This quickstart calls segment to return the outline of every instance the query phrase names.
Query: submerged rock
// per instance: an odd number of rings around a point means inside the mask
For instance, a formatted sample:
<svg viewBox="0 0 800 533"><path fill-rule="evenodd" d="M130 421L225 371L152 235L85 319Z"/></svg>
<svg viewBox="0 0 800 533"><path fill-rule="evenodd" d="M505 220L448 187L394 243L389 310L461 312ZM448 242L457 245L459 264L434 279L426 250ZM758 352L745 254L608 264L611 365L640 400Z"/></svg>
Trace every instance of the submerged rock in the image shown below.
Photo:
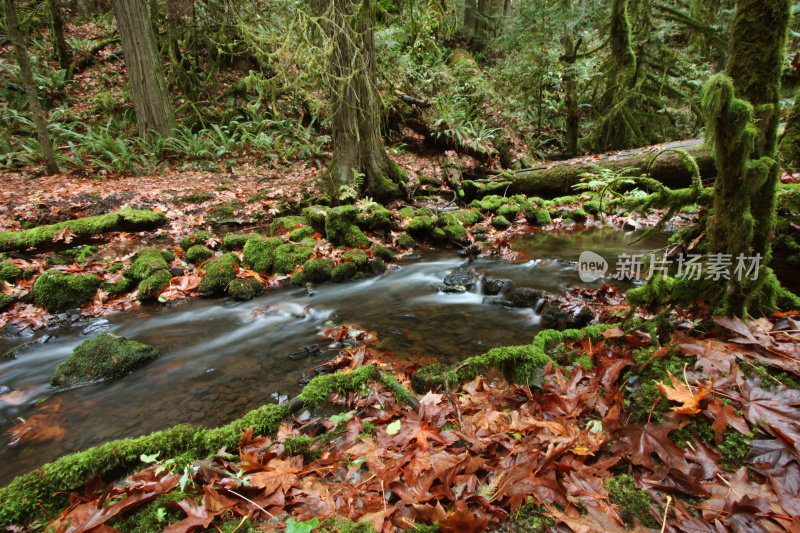
<svg viewBox="0 0 800 533"><path fill-rule="evenodd" d="M511 284L511 279L506 279L484 278L482 281L482 289L484 294L492 296L499 294L500 292Z"/></svg>
<svg viewBox="0 0 800 533"><path fill-rule="evenodd" d="M106 332L79 345L67 359L62 362L56 370L50 381L53 386L68 387L114 378L124 375L145 364L157 358L160 354L155 347L135 341L128 340L124 337L111 333Z"/></svg>
<svg viewBox="0 0 800 533"><path fill-rule="evenodd" d="M544 291L525 287L517 287L506 291L503 298L496 303L509 307L520 308L536 308L544 293Z"/></svg>

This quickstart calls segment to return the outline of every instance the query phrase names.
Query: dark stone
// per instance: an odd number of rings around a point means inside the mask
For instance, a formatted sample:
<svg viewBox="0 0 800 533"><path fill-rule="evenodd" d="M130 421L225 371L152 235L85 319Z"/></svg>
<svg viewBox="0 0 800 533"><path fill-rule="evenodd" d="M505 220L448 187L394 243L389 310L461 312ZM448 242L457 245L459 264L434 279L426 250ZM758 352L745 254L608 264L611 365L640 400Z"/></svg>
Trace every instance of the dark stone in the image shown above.
<svg viewBox="0 0 800 533"><path fill-rule="evenodd" d="M445 277L442 284L438 287L440 291L447 293L463 293L474 288L478 279L478 274L474 269L469 266L468 262L456 268Z"/></svg>
<svg viewBox="0 0 800 533"><path fill-rule="evenodd" d="M520 287L518 288L513 288L507 291L504 296L504 299L498 302L501 305L517 308L535 308L545 292L540 290L524 287Z"/></svg>
<svg viewBox="0 0 800 533"><path fill-rule="evenodd" d="M564 302L564 306L556 299L547 302L543 307L541 313L541 320L540 324L543 329L553 329L557 330L572 329L578 329L587 326L594 318L594 314L588 305Z"/></svg>
<svg viewBox="0 0 800 533"><path fill-rule="evenodd" d="M320 348L318 344L314 344L305 347L301 350L287 355L290 360L300 360L305 358L311 355L318 355L320 352Z"/></svg>
<svg viewBox="0 0 800 533"><path fill-rule="evenodd" d="M169 269L172 277L180 277L184 275L184 269L180 267L172 267Z"/></svg>
<svg viewBox="0 0 800 533"><path fill-rule="evenodd" d="M499 294L502 290L511 284L511 279L504 279L484 278L482 281L482 290L485 295L495 295Z"/></svg>

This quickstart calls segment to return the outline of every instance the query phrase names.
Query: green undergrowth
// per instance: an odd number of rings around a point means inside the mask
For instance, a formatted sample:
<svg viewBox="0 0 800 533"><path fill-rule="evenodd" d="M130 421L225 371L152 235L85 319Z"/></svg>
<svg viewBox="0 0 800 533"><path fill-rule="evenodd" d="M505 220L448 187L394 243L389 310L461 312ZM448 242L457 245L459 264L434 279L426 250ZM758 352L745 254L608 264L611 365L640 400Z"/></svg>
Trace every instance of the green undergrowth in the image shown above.
<svg viewBox="0 0 800 533"><path fill-rule="evenodd" d="M609 493L610 500L614 503L619 506L623 520L630 526L634 525L634 519L638 520L645 526L652 529L660 526L660 524L649 512L650 507L659 505L642 489L636 489L634 478L628 474L621 474L617 476L609 479L605 482L605 486Z"/></svg>
<svg viewBox="0 0 800 533"><path fill-rule="evenodd" d="M110 482L144 467L139 458L143 454L159 454L159 461L180 457L186 462L207 457L224 447L231 451L237 449L242 433L252 426L256 435L268 435L276 432L282 420L291 414L290 405L297 402L290 402L282 405L272 404L264 405L219 428L209 429L180 425L145 436L114 441L83 451L64 456L29 473L17 477L7 486L0 490L0 527L27 524L46 519L48 513L54 516L68 504L69 491L81 491L84 484L98 475ZM398 383L391 375L381 372L376 366L370 365L345 373L336 373L314 378L302 391L297 399L304 408L314 409L321 406L333 392L344 394L355 391L367 391L369 381L379 381L397 394ZM399 401L407 401L414 396L400 386L407 396L399 395Z"/></svg>
<svg viewBox="0 0 800 533"><path fill-rule="evenodd" d="M104 215L80 218L50 225L46 225L22 231L7 231L0 234L0 251L24 250L45 243L51 243L63 229L69 228L76 236L87 237L112 231L141 231L153 229L161 226L167 222L167 218L163 213L146 210L137 210L127 207L116 212Z"/></svg>
<svg viewBox="0 0 800 533"><path fill-rule="evenodd" d="M470 357L451 367L438 363L424 367L412 374L411 378L412 386L416 392L421 393L444 385L446 379L451 388L456 388L459 383L472 379L482 372L490 368L498 369L510 382L527 383L533 386L540 386L544 368L563 344L589 338L593 341L599 341L603 332L612 326L605 324L595 324L582 329L552 330L541 330L529 345L502 347L492 349L481 355Z"/></svg>

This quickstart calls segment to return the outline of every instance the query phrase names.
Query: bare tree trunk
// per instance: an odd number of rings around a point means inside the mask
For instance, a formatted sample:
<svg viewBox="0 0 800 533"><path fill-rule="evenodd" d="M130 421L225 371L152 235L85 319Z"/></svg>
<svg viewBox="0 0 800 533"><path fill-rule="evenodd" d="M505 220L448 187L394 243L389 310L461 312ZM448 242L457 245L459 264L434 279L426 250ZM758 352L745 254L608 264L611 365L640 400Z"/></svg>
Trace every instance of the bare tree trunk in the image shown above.
<svg viewBox="0 0 800 533"><path fill-rule="evenodd" d="M176 125L174 114L169 98L169 94L166 83L146 5L143 0L114 0L114 9L118 24L120 36L140 134L144 136L152 130L166 136L172 133Z"/></svg>
<svg viewBox="0 0 800 533"><path fill-rule="evenodd" d="M47 0L47 6L50 14L51 30L51 40L53 44L55 55L59 63L60 68L69 71L72 59L72 53L65 40L64 29L63 14L59 0Z"/></svg>
<svg viewBox="0 0 800 533"><path fill-rule="evenodd" d="M334 80L329 89L333 112L332 123L334 151L329 168L329 176L332 195L338 199L341 186L363 185L367 193L379 200L384 200L401 196L400 184L405 180L405 175L397 164L389 158L382 143L380 124L379 94L376 85L376 71L374 41L374 0L333 0L333 26L334 51L330 58L330 79Z"/></svg>
<svg viewBox="0 0 800 533"><path fill-rule="evenodd" d="M471 35L474 31L476 3L476 0L466 0L464 10L464 25L468 30Z"/></svg>
<svg viewBox="0 0 800 533"><path fill-rule="evenodd" d="M46 165L46 170L49 175L55 174L59 172L51 140L47 130L47 125L40 104L34 80L24 37L20 28L13 0L3 0L6 20L6 31L13 44L23 80L23 84L27 95L30 111L34 122Z"/></svg>

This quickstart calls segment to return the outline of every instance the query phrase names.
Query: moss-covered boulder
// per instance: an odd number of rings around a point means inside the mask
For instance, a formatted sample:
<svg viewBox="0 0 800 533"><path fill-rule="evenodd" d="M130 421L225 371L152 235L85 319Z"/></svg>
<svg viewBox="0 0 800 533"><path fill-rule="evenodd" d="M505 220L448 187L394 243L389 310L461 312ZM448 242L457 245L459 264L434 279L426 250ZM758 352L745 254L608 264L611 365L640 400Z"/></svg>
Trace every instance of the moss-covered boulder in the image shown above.
<svg viewBox="0 0 800 533"><path fill-rule="evenodd" d="M137 299L142 302L151 302L155 301L163 290L167 288L172 277L171 272L165 269L161 269L156 271L152 274L139 282L137 289Z"/></svg>
<svg viewBox="0 0 800 533"><path fill-rule="evenodd" d="M0 265L0 281L5 281L12 282L22 275L23 271L19 268L11 261L3 261Z"/></svg>
<svg viewBox="0 0 800 533"><path fill-rule="evenodd" d="M262 293L267 289L257 279L250 277L245 278L237 278L231 281L228 286L227 291L230 296L236 300L244 301L249 300Z"/></svg>
<svg viewBox="0 0 800 533"><path fill-rule="evenodd" d="M205 271L205 275L198 288L201 295L207 296L223 294L229 285L236 277L239 260L236 254L230 252L215 258L210 259L204 263L201 268Z"/></svg>
<svg viewBox="0 0 800 533"><path fill-rule="evenodd" d="M394 253L382 245L377 243L372 245L371 249L375 257L379 257L386 262L390 262L395 260Z"/></svg>
<svg viewBox="0 0 800 533"><path fill-rule="evenodd" d="M486 217L478 210L473 208L471 209L463 209L452 211L450 214L464 226L470 226L482 221Z"/></svg>
<svg viewBox="0 0 800 533"><path fill-rule="evenodd" d="M384 230L392 230L395 226L392 216L392 212L378 203L369 203L361 209L357 220L357 224L360 228L371 231Z"/></svg>
<svg viewBox="0 0 800 533"><path fill-rule="evenodd" d="M370 241L363 233L356 223L359 216L358 208L350 205L345 206L341 206L328 210L325 219L325 234L327 239L334 245L344 245L353 248L370 245Z"/></svg>
<svg viewBox="0 0 800 533"><path fill-rule="evenodd" d="M279 246L275 249L273 269L276 274L290 274L298 267L302 265L309 260L313 252L311 248L305 246L297 245L291 243L287 243Z"/></svg>
<svg viewBox="0 0 800 533"><path fill-rule="evenodd" d="M396 244L398 248L403 249L410 249L414 248L417 244L414 238L404 233L397 236L396 240Z"/></svg>
<svg viewBox="0 0 800 533"><path fill-rule="evenodd" d="M59 365L50 380L53 386L62 387L69 387L118 377L126 374L159 356L159 351L150 345L128 340L121 336L112 333L106 332L79 345L66 360Z"/></svg>
<svg viewBox="0 0 800 533"><path fill-rule="evenodd" d="M520 210L520 206L515 203L510 203L502 206L497 210L497 214L504 217L509 220L514 220L517 216Z"/></svg>
<svg viewBox="0 0 800 533"><path fill-rule="evenodd" d="M511 227L512 223L502 215L497 215L493 217L491 224L497 229L502 231Z"/></svg>
<svg viewBox="0 0 800 533"><path fill-rule="evenodd" d="M313 228L309 226L300 226L293 230L292 230L289 236L290 240L294 242L300 242L306 239L311 237L315 232Z"/></svg>
<svg viewBox="0 0 800 533"><path fill-rule="evenodd" d="M207 231L201 230L193 233L184 237L180 240L179 245L183 250L187 250L191 247L197 245L206 245L209 240L213 238L213 235Z"/></svg>
<svg viewBox="0 0 800 533"><path fill-rule="evenodd" d="M319 233L325 233L326 218L327 214L330 209L329 207L317 205L312 205L303 210L303 216L307 219L309 224Z"/></svg>
<svg viewBox="0 0 800 533"><path fill-rule="evenodd" d="M274 219L270 225L270 234L273 236L283 232L291 231L298 227L308 225L308 220L303 216L287 216Z"/></svg>
<svg viewBox="0 0 800 533"><path fill-rule="evenodd" d="M12 295L0 294L0 312L4 312L7 309L14 303L15 299Z"/></svg>
<svg viewBox="0 0 800 533"><path fill-rule="evenodd" d="M493 212L497 212L501 207L509 202L508 198L495 195L490 195L478 200L474 200L470 203L470 207L477 208L486 211Z"/></svg>
<svg viewBox="0 0 800 533"><path fill-rule="evenodd" d="M432 216L425 215L421 216L416 216L407 223L404 229L415 238L423 238L429 236L436 226L436 219Z"/></svg>
<svg viewBox="0 0 800 533"><path fill-rule="evenodd" d="M136 286L136 281L131 278L123 276L119 282L116 283L102 282L101 289L111 296L117 296L132 291Z"/></svg>
<svg viewBox="0 0 800 533"><path fill-rule="evenodd" d="M287 243L281 238L275 237L264 239L259 236L255 236L247 240L243 249L243 264L254 271L261 272L270 272L273 267L275 250L281 245Z"/></svg>
<svg viewBox="0 0 800 533"><path fill-rule="evenodd" d="M165 269L169 269L168 261L171 261L175 257L172 253L149 247L138 251L131 266L124 273L126 276L138 281L143 280L159 270Z"/></svg>
<svg viewBox="0 0 800 533"><path fill-rule="evenodd" d="M340 282L345 281L354 277L359 270L353 262L346 262L336 266L332 271L331 279L335 282Z"/></svg>
<svg viewBox="0 0 800 533"><path fill-rule="evenodd" d="M313 259L305 262L303 266L303 272L305 275L305 282L320 283L330 280L332 275L332 271L334 267L334 262L330 259Z"/></svg>
<svg viewBox="0 0 800 533"><path fill-rule="evenodd" d="M83 303L91 300L100 284L100 280L95 274L77 275L67 273L54 269L43 272L36 281L33 290L34 301L53 313L62 312L72 308L78 307Z"/></svg>
<svg viewBox="0 0 800 533"><path fill-rule="evenodd" d="M192 263L197 263L202 262L208 259L214 255L213 251L207 247L202 245L194 245L186 251L186 260Z"/></svg>
<svg viewBox="0 0 800 533"><path fill-rule="evenodd" d="M224 237L222 246L225 251L242 250L248 240L258 235L251 233L247 234L241 233L229 233Z"/></svg>
<svg viewBox="0 0 800 533"><path fill-rule="evenodd" d="M68 227L77 237L87 237L112 231L142 231L154 229L165 224L168 220L163 213L146 210L137 210L127 207L114 213L96 216L80 218L50 225L41 226L23 231L7 231L0 234L0 251L22 250L45 243L52 243L61 231Z"/></svg>
<svg viewBox="0 0 800 533"><path fill-rule="evenodd" d="M370 270L375 274L380 274L384 273L387 269L385 262L380 258L376 257L370 264Z"/></svg>
<svg viewBox="0 0 800 533"><path fill-rule="evenodd" d="M360 249L350 249L345 252L342 257L343 262L349 261L355 264L358 270L363 268L367 263L368 259L367 254L364 250Z"/></svg>

